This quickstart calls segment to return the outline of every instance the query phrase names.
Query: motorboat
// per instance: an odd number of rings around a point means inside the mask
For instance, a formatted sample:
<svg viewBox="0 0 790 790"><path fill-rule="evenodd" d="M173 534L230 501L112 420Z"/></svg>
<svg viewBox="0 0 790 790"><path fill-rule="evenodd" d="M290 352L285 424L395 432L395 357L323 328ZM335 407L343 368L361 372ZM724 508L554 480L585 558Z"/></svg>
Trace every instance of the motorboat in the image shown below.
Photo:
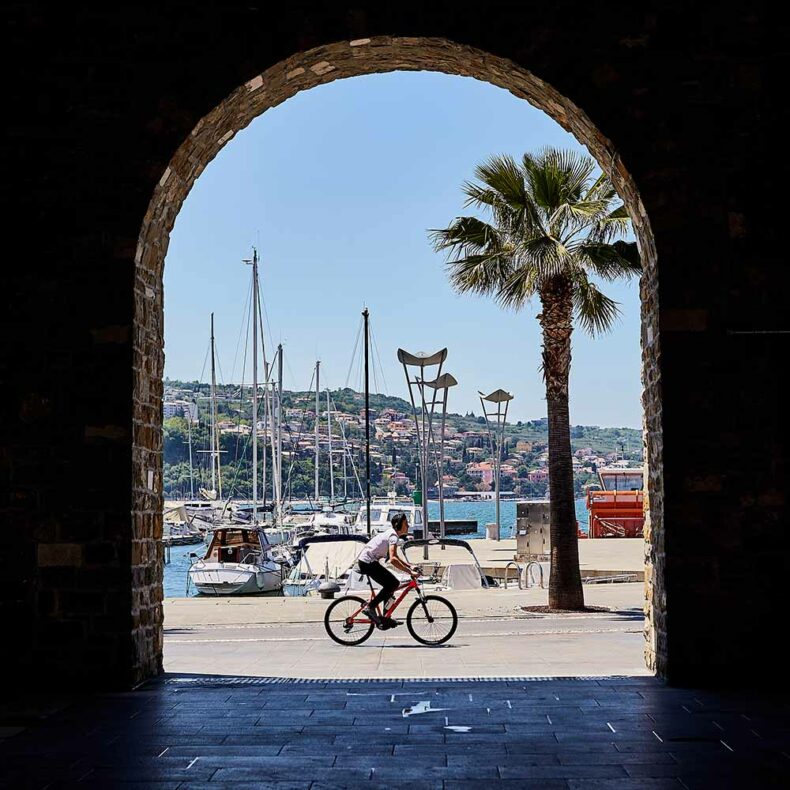
<svg viewBox="0 0 790 790"><path fill-rule="evenodd" d="M286 571L284 564L275 560L263 529L256 526L223 526L215 527L211 534L211 539L205 555L202 559L193 554L194 560L189 569L189 581L199 593L210 595L248 595L275 591L281 589Z"/></svg>
<svg viewBox="0 0 790 790"><path fill-rule="evenodd" d="M455 538L402 539L399 544L404 556L411 565L421 567L423 571L422 581L428 588L462 590L489 589L496 584L483 570L469 542ZM344 593L361 591L369 589L370 582L366 576L360 573L355 563L344 577L345 583L340 586ZM409 575L385 563L386 567L402 582L408 581ZM373 587L378 590L379 584L373 581Z"/></svg>
<svg viewBox="0 0 790 790"><path fill-rule="evenodd" d="M458 590L489 588L489 579L484 572L470 543L456 538L429 538L404 541L403 546L403 553L409 563L422 566L425 572L433 564L433 577L441 587Z"/></svg>
<svg viewBox="0 0 790 790"><path fill-rule="evenodd" d="M333 534L305 537L299 541L295 554L295 562L284 585L284 591L287 596L305 596L318 589L323 582L334 581L341 587L345 586L350 576L352 567L367 541L366 536L347 534Z"/></svg>
<svg viewBox="0 0 790 790"><path fill-rule="evenodd" d="M422 506L416 505L412 499L405 497L386 496L388 497L375 497L371 500L370 521L370 534L374 535L391 527L391 520L396 514L403 513L407 516L410 529L422 533L423 529L423 513ZM354 525L354 531L360 534L368 534L367 512L364 503L359 510Z"/></svg>
<svg viewBox="0 0 790 790"><path fill-rule="evenodd" d="M203 543L204 538L200 531L192 527L188 521L177 521L166 519L164 520L162 541L164 545L187 545Z"/></svg>
<svg viewBox="0 0 790 790"><path fill-rule="evenodd" d="M198 544L203 542L203 533L193 523L184 506L179 506L166 508L163 513L163 530L162 541L165 546Z"/></svg>

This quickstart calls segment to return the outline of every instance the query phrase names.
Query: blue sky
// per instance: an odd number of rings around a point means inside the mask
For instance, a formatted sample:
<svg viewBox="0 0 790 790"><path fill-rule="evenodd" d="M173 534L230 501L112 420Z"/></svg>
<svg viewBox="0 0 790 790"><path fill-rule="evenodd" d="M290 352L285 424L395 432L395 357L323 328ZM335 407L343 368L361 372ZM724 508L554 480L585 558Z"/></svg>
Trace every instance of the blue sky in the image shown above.
<svg viewBox="0 0 790 790"><path fill-rule="evenodd" d="M269 340L285 344L285 388L307 389L316 357L322 361L322 385L345 387L363 306L368 305L382 370L377 377L379 391L407 397L404 375L395 358L399 346L411 351L450 348L446 367L460 382L451 392L450 410L481 412L477 392L503 387L513 393L512 419L534 419L545 415L537 302L518 313L503 310L487 298L455 295L448 284L443 258L432 251L426 229L443 227L465 211L460 188L479 161L494 153L520 154L548 145L586 150L545 114L505 91L472 79L423 72L383 74L341 80L304 92L262 115L230 141L196 182L175 223L165 265L165 305L166 377L192 380L201 377L208 344L209 314L214 311L221 377L225 383L242 379L243 320L251 273L241 262L256 244L262 260L261 277ZM622 316L611 334L592 340L579 329L574 332L571 390L571 423L641 427L638 284L605 284L605 292L620 303ZM361 387L356 364L347 384Z"/></svg>

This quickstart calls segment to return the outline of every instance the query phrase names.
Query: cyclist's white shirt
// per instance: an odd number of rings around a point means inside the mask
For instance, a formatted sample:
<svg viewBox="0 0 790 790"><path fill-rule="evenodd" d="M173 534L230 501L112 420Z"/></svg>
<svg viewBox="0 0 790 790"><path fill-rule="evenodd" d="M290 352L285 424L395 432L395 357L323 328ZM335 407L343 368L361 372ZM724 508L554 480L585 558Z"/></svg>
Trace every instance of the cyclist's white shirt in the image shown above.
<svg viewBox="0 0 790 790"><path fill-rule="evenodd" d="M386 558L388 554L390 546L398 544L399 537L395 529L391 527L390 528L374 536L366 545L363 549L358 558L359 561L370 563Z"/></svg>

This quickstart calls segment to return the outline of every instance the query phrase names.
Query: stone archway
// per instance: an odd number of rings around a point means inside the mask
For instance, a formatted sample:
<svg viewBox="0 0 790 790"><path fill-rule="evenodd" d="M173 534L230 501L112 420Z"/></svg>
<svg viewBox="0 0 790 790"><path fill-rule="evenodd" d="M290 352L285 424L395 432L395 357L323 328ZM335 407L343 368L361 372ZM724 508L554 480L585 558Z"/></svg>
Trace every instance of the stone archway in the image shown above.
<svg viewBox="0 0 790 790"><path fill-rule="evenodd" d="M162 558L159 540L162 528L161 470L162 466L161 405L163 367L163 266L170 234L184 200L205 167L236 134L262 113L304 90L339 79L398 70L423 70L472 77L505 89L542 110L585 145L612 180L631 217L645 268L641 286L642 312L642 367L645 453L649 501L645 550L645 655L648 666L662 676L665 672L667 656L665 617L662 447L658 333L658 288L656 250L650 225L637 189L611 141L599 131L584 112L542 80L511 61L442 39L378 37L336 43L293 55L248 80L201 119L170 160L157 185L145 215L135 254L134 391L132 541L134 675L140 680L162 669Z"/></svg>

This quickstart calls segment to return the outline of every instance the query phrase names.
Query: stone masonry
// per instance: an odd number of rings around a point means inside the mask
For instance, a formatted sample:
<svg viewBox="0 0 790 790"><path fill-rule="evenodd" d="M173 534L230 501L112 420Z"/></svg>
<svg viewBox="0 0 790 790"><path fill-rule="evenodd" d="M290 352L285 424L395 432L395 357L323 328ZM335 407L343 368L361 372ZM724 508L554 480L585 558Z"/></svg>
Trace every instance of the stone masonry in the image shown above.
<svg viewBox="0 0 790 790"><path fill-rule="evenodd" d="M161 376L164 361L162 268L171 228L189 188L218 151L254 118L298 92L335 79L400 69L435 70L489 81L537 105L582 141L612 178L630 213L645 264L642 337L646 451L650 508L646 546L647 664L675 683L744 680L757 667L779 671L771 627L780 614L788 565L783 526L788 521L786 432L779 420L779 361L788 355L784 299L788 277L777 224L765 209L785 181L770 157L788 120L780 65L787 56L787 29L750 8L728 11L663 1L604 9L560 0L548 7L519 6L497 0L471 10L449 3L326 4L304 0L282 7L164 2L151 9L109 6L91 10L18 2L8 13L11 117L4 154L8 269L3 291L2 393L8 402L0 430L0 507L8 549L0 560L3 621L16 633L18 648L5 658L17 672L56 682L66 679L103 686L127 686L161 670Z"/></svg>

